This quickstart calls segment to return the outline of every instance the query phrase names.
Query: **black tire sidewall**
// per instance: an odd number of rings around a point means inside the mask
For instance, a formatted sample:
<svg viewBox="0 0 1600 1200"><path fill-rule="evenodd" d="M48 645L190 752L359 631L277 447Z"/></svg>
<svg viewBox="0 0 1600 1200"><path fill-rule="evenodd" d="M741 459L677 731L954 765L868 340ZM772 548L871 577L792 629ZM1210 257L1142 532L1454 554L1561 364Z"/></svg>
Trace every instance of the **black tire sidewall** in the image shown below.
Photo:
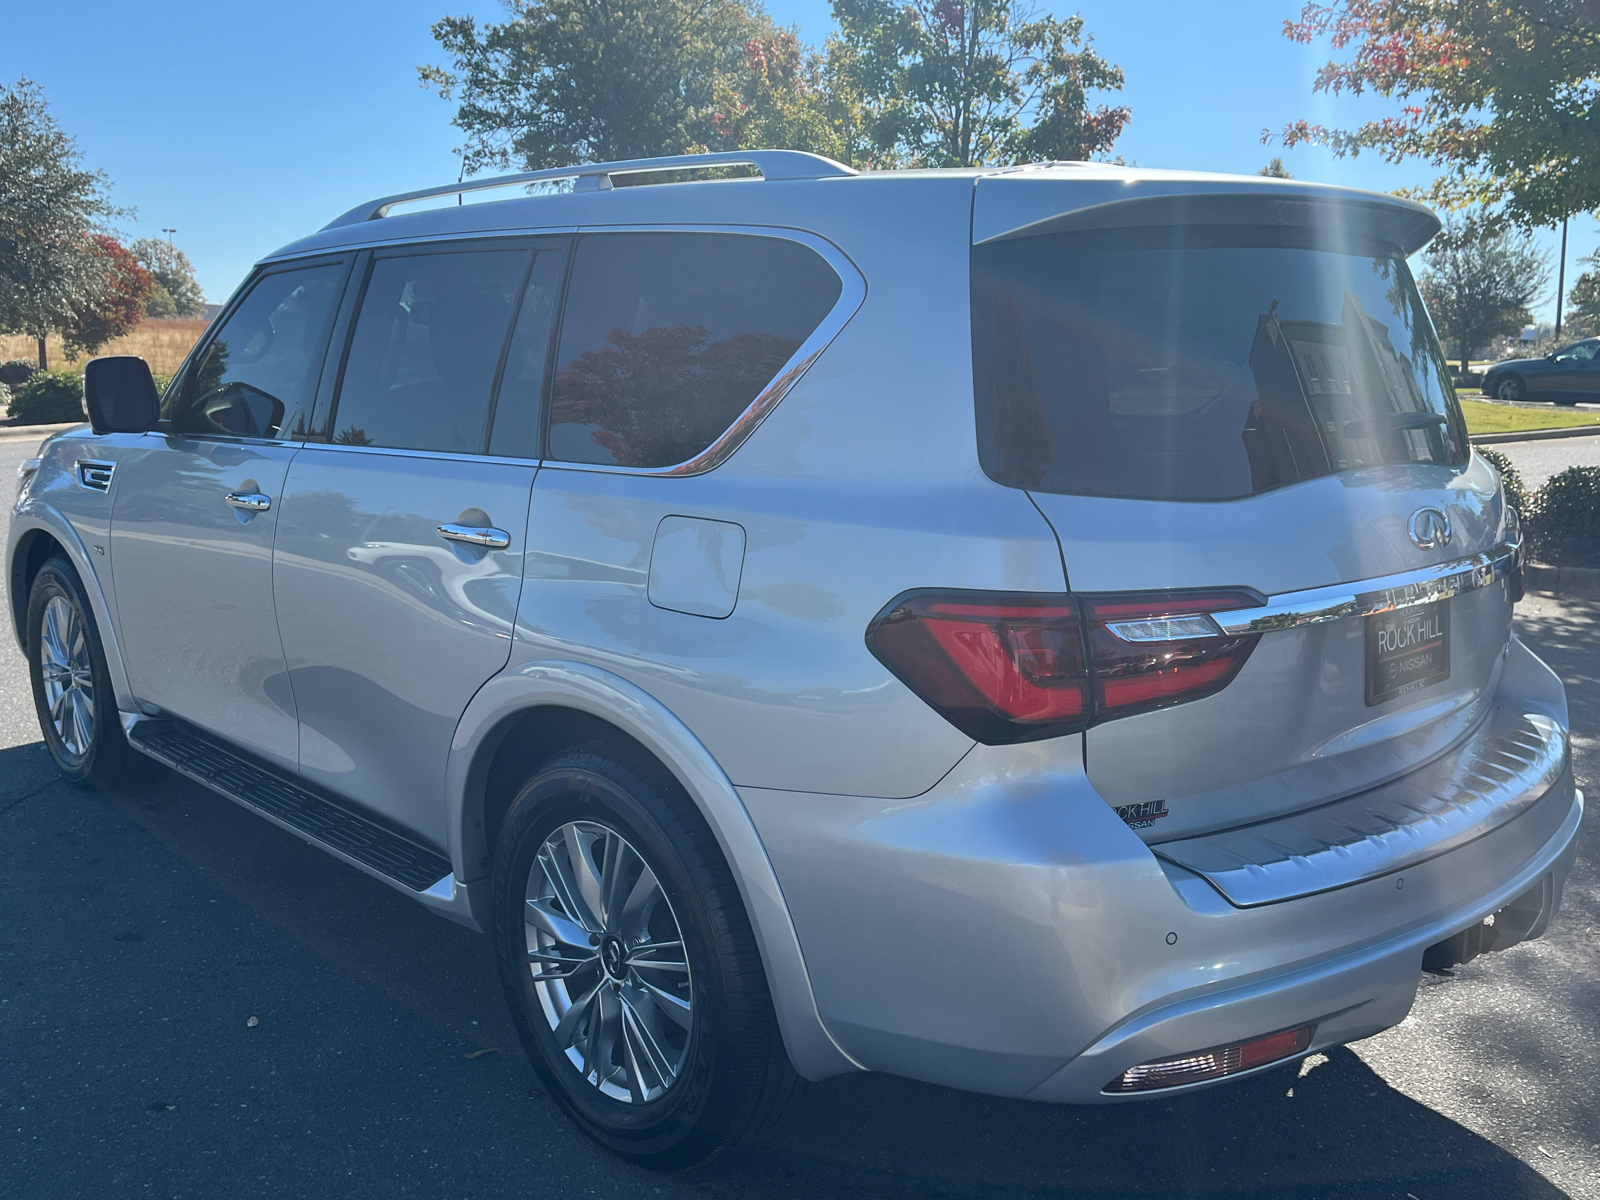
<svg viewBox="0 0 1600 1200"><path fill-rule="evenodd" d="M524 1049L553 1097L574 1121L602 1144L645 1165L669 1168L698 1162L719 1145L729 1118L721 1071L729 1015L724 986L727 957L735 952L706 904L706 892L719 886L699 864L700 856L663 790L616 760L599 752L566 753L541 769L514 800L498 841L494 874L495 942L503 987ZM522 912L529 874L540 846L554 829L576 819L607 825L628 840L655 872L682 932L694 987L694 1019L688 1056L681 1074L663 1098L637 1105L610 1099L586 1081L557 1046L534 989L528 964Z"/></svg>
<svg viewBox="0 0 1600 1200"><path fill-rule="evenodd" d="M116 704L98 628L76 572L67 561L57 558L46 562L36 575L29 593L26 632L29 676L37 713L47 749L63 775L73 782L92 782L100 779L122 759L118 752L125 748ZM79 759L70 755L56 733L45 700L39 653L44 613L50 599L63 597L74 609L86 632L94 694L94 709L90 749Z"/></svg>

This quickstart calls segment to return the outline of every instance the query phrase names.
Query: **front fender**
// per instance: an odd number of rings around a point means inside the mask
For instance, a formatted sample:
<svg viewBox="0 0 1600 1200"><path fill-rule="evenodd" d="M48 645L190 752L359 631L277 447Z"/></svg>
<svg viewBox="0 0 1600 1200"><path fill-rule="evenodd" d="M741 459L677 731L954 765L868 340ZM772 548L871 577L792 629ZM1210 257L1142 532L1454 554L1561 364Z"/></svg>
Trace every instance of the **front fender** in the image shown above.
<svg viewBox="0 0 1600 1200"><path fill-rule="evenodd" d="M797 936L773 868L741 798L714 758L688 727L656 699L629 681L593 665L557 660L515 664L483 686L463 714L452 743L446 781L452 863L457 879L468 882L481 875L485 841L481 779L474 785L474 769L491 738L519 714L535 707L556 706L584 712L614 725L646 747L674 774L708 823L734 873L760 950L778 1022L793 1065L802 1076L815 1080L861 1068L834 1043L819 1014ZM487 888L468 888L476 924L491 927Z"/></svg>
<svg viewBox="0 0 1600 1200"><path fill-rule="evenodd" d="M104 652L118 710L135 713L140 710L130 687L110 606L86 547L73 525L60 510L38 500L28 499L13 512L6 556L6 579L15 584L18 551L31 534L42 531L59 543L76 571L88 598ZM13 631L25 658L27 653L25 628L14 618Z"/></svg>

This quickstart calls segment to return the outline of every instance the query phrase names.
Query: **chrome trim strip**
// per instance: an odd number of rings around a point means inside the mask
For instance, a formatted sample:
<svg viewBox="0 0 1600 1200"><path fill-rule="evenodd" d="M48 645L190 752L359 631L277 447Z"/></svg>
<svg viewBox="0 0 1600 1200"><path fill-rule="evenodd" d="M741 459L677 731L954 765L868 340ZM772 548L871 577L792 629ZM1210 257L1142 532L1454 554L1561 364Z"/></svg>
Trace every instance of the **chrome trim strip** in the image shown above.
<svg viewBox="0 0 1600 1200"><path fill-rule="evenodd" d="M1503 541L1487 551L1437 565L1383 577L1271 596L1266 606L1210 614L1224 632L1230 634L1259 633L1413 607L1477 590L1509 577L1515 571L1521 541Z"/></svg>
<svg viewBox="0 0 1600 1200"><path fill-rule="evenodd" d="M497 528L467 526L454 523L447 523L437 526L437 532L442 539L452 542L470 545L479 548L495 550L506 550L512 541L508 532Z"/></svg>
<svg viewBox="0 0 1600 1200"><path fill-rule="evenodd" d="M75 462L75 474L79 486L85 489L104 493L110 490L117 464L113 462L82 459Z"/></svg>

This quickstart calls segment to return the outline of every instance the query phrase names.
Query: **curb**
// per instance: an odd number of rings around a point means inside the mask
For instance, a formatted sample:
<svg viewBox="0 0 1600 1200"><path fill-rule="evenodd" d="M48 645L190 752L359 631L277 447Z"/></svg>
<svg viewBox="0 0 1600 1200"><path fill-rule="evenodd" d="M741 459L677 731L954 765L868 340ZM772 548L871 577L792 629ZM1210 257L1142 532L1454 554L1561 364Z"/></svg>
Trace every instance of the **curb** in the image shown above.
<svg viewBox="0 0 1600 1200"><path fill-rule="evenodd" d="M1529 590L1565 596L1600 597L1600 569L1545 566L1530 564L1525 567L1526 586Z"/></svg>
<svg viewBox="0 0 1600 1200"><path fill-rule="evenodd" d="M1486 445L1561 438L1595 436L1600 435L1600 424L1491 434L1471 435L1468 440L1474 445Z"/></svg>
<svg viewBox="0 0 1600 1200"><path fill-rule="evenodd" d="M0 425L0 441L20 440L30 438L42 440L54 434L65 430L83 427L87 422L81 421L64 423L18 426L8 426Z"/></svg>

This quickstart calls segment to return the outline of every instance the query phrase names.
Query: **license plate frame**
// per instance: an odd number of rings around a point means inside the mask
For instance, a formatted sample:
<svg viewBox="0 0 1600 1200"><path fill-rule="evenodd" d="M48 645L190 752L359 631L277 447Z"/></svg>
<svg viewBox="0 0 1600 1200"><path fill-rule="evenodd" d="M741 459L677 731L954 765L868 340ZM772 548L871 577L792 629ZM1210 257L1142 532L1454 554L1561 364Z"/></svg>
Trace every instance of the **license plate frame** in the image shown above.
<svg viewBox="0 0 1600 1200"><path fill-rule="evenodd" d="M1450 599L1370 615L1366 618L1365 697L1367 707L1379 705L1445 681L1451 676Z"/></svg>

